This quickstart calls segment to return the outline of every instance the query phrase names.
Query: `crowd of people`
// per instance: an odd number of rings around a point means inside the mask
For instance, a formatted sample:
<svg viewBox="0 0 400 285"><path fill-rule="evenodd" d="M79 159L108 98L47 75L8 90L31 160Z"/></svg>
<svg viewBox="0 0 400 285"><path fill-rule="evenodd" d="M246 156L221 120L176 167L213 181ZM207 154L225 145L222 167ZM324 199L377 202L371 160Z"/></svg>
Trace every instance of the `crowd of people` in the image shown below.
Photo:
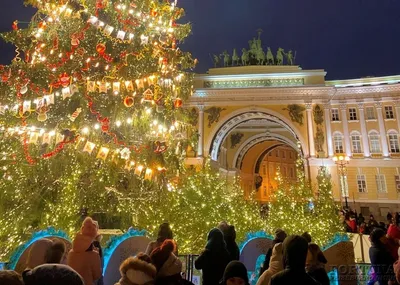
<svg viewBox="0 0 400 285"><path fill-rule="evenodd" d="M393 223L394 218L393 214L389 212L386 218L386 222L381 221L379 222L376 220L373 214L370 214L368 221L361 213L357 215L357 211L347 210L342 210L340 213L343 224L345 228L346 232L353 233L367 234L368 236L374 228L380 228L386 231Z"/></svg>
<svg viewBox="0 0 400 285"><path fill-rule="evenodd" d="M80 230L76 235L73 241L71 250L66 254L66 247L63 241L55 239L51 240L43 238L34 243L30 249L26 264L26 269L20 274L14 271L0 271L0 284L9 285L103 285L102 268L102 250L100 245L101 237L98 232L99 228L98 223L88 216L83 222ZM288 236L283 229L277 229L271 247L266 250L265 260L260 270L257 285L315 284L326 285L331 284L325 268L327 260L318 245L312 242L312 237L306 232L300 236L296 235ZM127 258L120 266L120 280L114 285L188 285L193 284L183 278L182 262L178 257L178 247L173 237L173 233L168 223L163 223L159 228L157 239L149 243L145 252L138 253L136 256ZM202 285L249 285L249 278L246 266L239 261L240 253L235 240L236 234L235 227L222 221L217 227L212 229L208 234L205 248L195 261L195 268L202 271ZM370 237L372 245L370 249L370 255L374 273L372 281L381 284L396 284L396 278L400 282L400 265L397 261L400 236L400 216L396 214L387 234L381 227L375 227L371 229ZM397 235L393 240L392 234Z"/></svg>

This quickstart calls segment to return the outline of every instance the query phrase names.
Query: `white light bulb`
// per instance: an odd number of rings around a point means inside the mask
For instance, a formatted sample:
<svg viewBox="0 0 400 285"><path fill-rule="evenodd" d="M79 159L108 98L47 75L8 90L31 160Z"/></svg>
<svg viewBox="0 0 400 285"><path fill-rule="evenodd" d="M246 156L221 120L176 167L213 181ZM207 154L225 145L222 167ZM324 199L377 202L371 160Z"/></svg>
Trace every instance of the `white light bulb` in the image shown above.
<svg viewBox="0 0 400 285"><path fill-rule="evenodd" d="M88 134L89 132L89 128L88 127L84 127L82 131L84 134Z"/></svg>
<svg viewBox="0 0 400 285"><path fill-rule="evenodd" d="M94 128L97 130L101 127L100 126L99 124L95 124Z"/></svg>
<svg viewBox="0 0 400 285"><path fill-rule="evenodd" d="M117 121L116 124L117 127L120 127L121 125L121 121Z"/></svg>
<svg viewBox="0 0 400 285"><path fill-rule="evenodd" d="M128 124L130 124L134 121L130 118L128 118L127 121Z"/></svg>

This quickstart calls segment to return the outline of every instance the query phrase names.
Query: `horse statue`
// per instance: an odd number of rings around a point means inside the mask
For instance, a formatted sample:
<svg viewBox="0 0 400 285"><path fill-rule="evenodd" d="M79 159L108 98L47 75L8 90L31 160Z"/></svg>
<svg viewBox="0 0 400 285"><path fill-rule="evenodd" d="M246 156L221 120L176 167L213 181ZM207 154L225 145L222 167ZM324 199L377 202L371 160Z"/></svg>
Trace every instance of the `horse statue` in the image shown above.
<svg viewBox="0 0 400 285"><path fill-rule="evenodd" d="M242 60L242 66L245 66L249 64L250 57L249 55L249 51L247 51L244 47L242 50L241 62Z"/></svg>
<svg viewBox="0 0 400 285"><path fill-rule="evenodd" d="M270 47L267 48L266 60L266 64L269 65L273 65L274 63L274 57Z"/></svg>
<svg viewBox="0 0 400 285"><path fill-rule="evenodd" d="M257 51L256 56L257 64L259 65L263 65L265 60L265 54L262 48L259 48Z"/></svg>
<svg viewBox="0 0 400 285"><path fill-rule="evenodd" d="M225 50L222 55L224 59L224 67L228 67L229 65L230 60L230 56L228 52Z"/></svg>
<svg viewBox="0 0 400 285"><path fill-rule="evenodd" d="M215 68L219 67L220 61L220 56L214 54L213 57L214 66Z"/></svg>
<svg viewBox="0 0 400 285"><path fill-rule="evenodd" d="M232 61L232 66L234 66L236 64L237 67L239 65L239 61L240 59L237 53L236 49L233 50Z"/></svg>
<svg viewBox="0 0 400 285"><path fill-rule="evenodd" d="M284 55L284 49L280 48L279 47L277 52L276 59L276 65L283 65Z"/></svg>

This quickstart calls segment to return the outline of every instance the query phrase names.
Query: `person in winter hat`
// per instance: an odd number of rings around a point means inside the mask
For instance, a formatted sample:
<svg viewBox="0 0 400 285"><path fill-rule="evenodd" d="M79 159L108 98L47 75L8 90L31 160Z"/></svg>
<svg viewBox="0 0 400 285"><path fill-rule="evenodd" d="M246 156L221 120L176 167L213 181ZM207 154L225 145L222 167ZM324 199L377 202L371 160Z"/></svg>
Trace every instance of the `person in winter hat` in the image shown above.
<svg viewBox="0 0 400 285"><path fill-rule="evenodd" d="M157 240L155 241L150 242L147 247L145 253L150 256L154 249L161 246L164 241L168 239L173 241L173 233L170 227L169 223L164 223L159 226L159 230L157 236ZM175 250L173 254L178 255L177 248L177 246L175 246Z"/></svg>
<svg viewBox="0 0 400 285"><path fill-rule="evenodd" d="M223 278L221 283L219 284L224 285L249 285L249 282L247 270L244 264L238 261L231 261L227 266L224 272Z"/></svg>
<svg viewBox="0 0 400 285"><path fill-rule="evenodd" d="M175 251L175 241L166 239L162 244L162 245L154 250L153 251L150 257L152 261L152 264L156 267L157 271L156 280L155 284L166 285L171 285L180 284L182 279L181 275L182 269L182 263L173 252Z"/></svg>
<svg viewBox="0 0 400 285"><path fill-rule="evenodd" d="M223 234L218 228L214 228L209 232L208 236L208 240L205 249L201 254L195 261L195 268L198 270L202 270L203 281L203 285L214 285L219 283L223 276L225 268L230 261L230 255L226 248L226 245L224 239Z"/></svg>
<svg viewBox="0 0 400 285"><path fill-rule="evenodd" d="M99 254L93 245L93 241L97 235L97 226L91 217L87 217L83 222L80 232L76 235L73 241L72 248L70 252L69 252L67 264L79 273L83 278L86 285L92 285L94 281L98 280L102 276L101 267L101 262Z"/></svg>
<svg viewBox="0 0 400 285"><path fill-rule="evenodd" d="M257 282L257 285L269 285L271 280L272 276L280 272L284 269L283 266L283 247L282 243L277 243L274 247L272 251L271 260L270 258L269 268L265 271L263 273L260 277Z"/></svg>
<svg viewBox="0 0 400 285"><path fill-rule="evenodd" d="M28 255L26 267L31 269L35 267L46 263L46 256L53 243L50 239L44 238L38 240L34 243L32 245Z"/></svg>
<svg viewBox="0 0 400 285"><path fill-rule="evenodd" d="M323 253L317 244L313 243L309 243L308 248L308 252L306 262L306 272L317 281L322 285L329 285L330 281L325 269L325 265L327 261Z"/></svg>
<svg viewBox="0 0 400 285"><path fill-rule="evenodd" d="M283 230L279 228L275 230L275 236L271 246L268 250L263 264L261 268L260 269L260 277L263 273L263 272L269 268L269 265L272 254L272 250L274 246L278 243L282 243L285 239L287 236L286 232Z"/></svg>
<svg viewBox="0 0 400 285"><path fill-rule="evenodd" d="M31 270L24 271L22 275L25 285L85 285L84 281L80 275L74 270L70 267L65 265L57 264L46 264L37 267Z"/></svg>
<svg viewBox="0 0 400 285"><path fill-rule="evenodd" d="M386 284L390 281L395 281L395 275L393 269L393 264L395 260L387 248L388 240L384 231L379 228L375 228L370 235L371 246L369 249L369 254L371 262L371 266L373 267L375 274L375 281L381 285Z"/></svg>
<svg viewBox="0 0 400 285"><path fill-rule="evenodd" d="M230 255L230 259L231 261L235 260L239 260L240 256L240 251L238 246L235 240L236 240L236 234L235 227L231 225L229 225L224 229L223 234L227 249Z"/></svg>
<svg viewBox="0 0 400 285"><path fill-rule="evenodd" d="M272 276L270 284L273 285L285 285L292 284L311 285L315 285L319 284L316 280L306 273L305 269L306 259L308 251L308 244L306 240L301 236L293 235L294 236L287 237L283 243L283 254L284 270Z"/></svg>
<svg viewBox="0 0 400 285"><path fill-rule="evenodd" d="M9 285L24 285L22 278L20 274L14 271L10 270L0 270L0 284Z"/></svg>
<svg viewBox="0 0 400 285"><path fill-rule="evenodd" d="M120 267L121 279L114 285L153 285L156 277L157 271L154 265L151 264L151 260L149 256L143 253L139 253L137 257L130 257L123 262Z"/></svg>

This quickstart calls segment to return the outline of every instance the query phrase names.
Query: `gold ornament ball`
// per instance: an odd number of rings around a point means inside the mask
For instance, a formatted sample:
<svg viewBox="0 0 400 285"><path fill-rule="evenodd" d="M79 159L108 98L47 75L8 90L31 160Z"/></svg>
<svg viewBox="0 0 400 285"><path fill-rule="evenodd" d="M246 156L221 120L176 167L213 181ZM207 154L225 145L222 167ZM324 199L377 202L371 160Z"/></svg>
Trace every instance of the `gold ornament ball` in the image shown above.
<svg viewBox="0 0 400 285"><path fill-rule="evenodd" d="M39 122L43 122L47 120L47 118L48 118L46 113L40 113L37 118L37 119Z"/></svg>

